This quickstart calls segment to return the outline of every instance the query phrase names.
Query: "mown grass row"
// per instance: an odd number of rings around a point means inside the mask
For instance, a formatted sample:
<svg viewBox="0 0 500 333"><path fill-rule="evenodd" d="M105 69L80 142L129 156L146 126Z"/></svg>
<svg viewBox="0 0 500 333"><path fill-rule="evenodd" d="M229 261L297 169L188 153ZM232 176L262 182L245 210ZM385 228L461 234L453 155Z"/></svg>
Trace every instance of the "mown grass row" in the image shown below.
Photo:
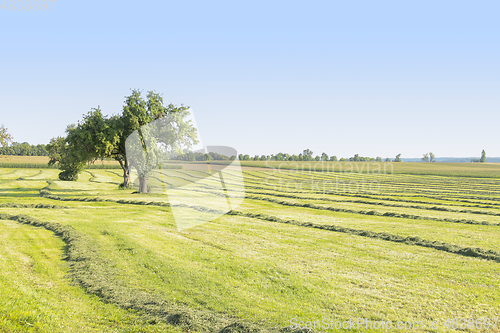
<svg viewBox="0 0 500 333"><path fill-rule="evenodd" d="M253 218L265 221L280 223L313 228L343 233L365 237L406 244L430 248L451 253L469 257L473 257L500 262L500 252L474 247L464 247L448 243L435 241L426 240L416 236L403 236L386 233L381 233L359 229L348 228L336 225L332 225L318 224L310 222L303 222L295 220L287 220L259 213L250 213L232 210L227 215L232 215Z"/></svg>
<svg viewBox="0 0 500 333"><path fill-rule="evenodd" d="M248 169L243 171L247 175L257 175L257 178L267 178L260 175L265 175L272 176L276 174L285 175L305 176L309 177L330 179L334 178L339 179L363 179L370 178L385 183L409 183L417 185L431 183L429 182L451 185L460 185L464 184L473 185L483 184L492 185L500 185L499 179L495 177L487 179L483 178L458 178L451 176L439 176L419 175L403 174L381 173L372 173L368 174L364 173L330 173L310 172L306 171L302 172L292 171L273 171L249 170Z"/></svg>
<svg viewBox="0 0 500 333"><path fill-rule="evenodd" d="M30 169L34 168L39 169L58 169L58 166L54 165L49 165L46 163L22 163L0 162L0 168L11 168L24 169L28 168ZM121 165L111 164L87 164L84 169L122 169ZM162 165L162 169L183 169L183 165L170 164Z"/></svg>
<svg viewBox="0 0 500 333"><path fill-rule="evenodd" d="M446 207L439 207L434 203L431 204L435 206L408 205L387 203L380 201L352 200L339 200L326 197L305 197L294 195L282 193L272 193L257 191L253 191L249 192L245 192L248 193L260 195L267 195L275 197L280 197L296 199L301 200L309 200L324 201L340 203L355 203L371 205L404 208L408 208L426 210L439 211L459 213L464 213L496 216L500 216L500 212L482 211L463 209L454 209ZM251 196L246 195L247 199ZM471 207L469 206L460 206L463 207ZM491 208L489 207L480 207L483 208Z"/></svg>
<svg viewBox="0 0 500 333"><path fill-rule="evenodd" d="M497 194L500 186L499 182L484 182L486 181L463 183L465 182L448 181L445 179L417 179L419 180L404 178L398 179L392 175L388 180L383 177L378 177L371 175L352 175L346 176L315 174L304 174L280 173L279 179L286 179L303 181L311 178L317 181L325 180L323 181L349 182L353 181L355 182L371 180L384 187L384 188L393 192L402 192L398 189L404 188L404 191L420 192L424 193L438 190L443 193L462 193ZM271 176L266 178L277 178L273 175L268 173L262 173ZM443 185L446 185L446 190L443 190Z"/></svg>
<svg viewBox="0 0 500 333"><path fill-rule="evenodd" d="M266 201L282 205L309 208L321 210L326 210L335 212L359 214L412 219L438 221L439 222L445 222L469 224L484 225L500 225L500 223L485 221L479 221L472 219L466 219L433 217L395 212L382 212L371 210L359 210L343 208L326 207L322 205L316 205L309 203L295 203L276 199L272 197L287 197L300 200L309 199L301 197L285 194L280 194L258 193L265 195L267 197L251 195L246 192L246 198L250 199ZM487 212L468 210L458 210L442 207L433 206L429 207L419 206L409 206L394 204L390 204L378 202L376 203L359 200L352 200L353 203L367 204L407 208L458 213L470 213L478 215L500 216L500 213L494 212ZM203 211L207 211L207 207L187 207ZM339 200L327 199L327 201L337 202ZM312 200L324 200L323 198L319 199L315 198ZM120 201L112 200L110 201L120 203ZM90 199L84 199L87 200L97 200L94 198ZM122 203L131 203L126 201L122 201ZM139 203L132 203L135 204L144 204L141 202ZM88 171L94 178L94 176L91 172ZM161 203L158 205L166 205Z"/></svg>
<svg viewBox="0 0 500 333"><path fill-rule="evenodd" d="M295 220L286 220L276 217L260 214L248 213L232 210L227 215L236 215L260 219L262 220L296 225L346 233L361 236L425 247L466 256L483 258L500 262L500 253L495 251L474 247L464 247L452 244L442 242L426 240L416 236L403 236L386 233L381 233L332 225L317 224L309 222L302 222ZM481 222L469 220L447 219L427 218L408 214L388 213L383 213L372 211L359 211L329 207L323 207L310 204L291 203L283 201L260 197L259 200L262 200L285 205L299 207L333 211L338 212L393 217L413 219L420 219L458 223L488 225L500 225L487 222ZM162 203L139 201L115 200L96 198L64 198L57 196L44 194L43 196L51 199L67 201L105 201L123 204L166 206L171 206L167 203ZM199 207L193 206L182 205L182 207L196 209ZM205 206L201 209L207 209Z"/></svg>
<svg viewBox="0 0 500 333"><path fill-rule="evenodd" d="M306 190L313 193L332 194L336 194L344 192L363 193L375 193L387 196L397 197L406 196L418 197L442 200L451 201L469 202L478 203L474 201L468 201L467 199L471 200L494 201L500 201L500 197L470 195L466 195L462 192L453 192L439 191L439 195L426 191L408 191L408 189L402 190L394 190L380 187L378 183L365 182L360 185L359 183L341 182L305 180L301 182L283 182L281 181L271 182L266 178L266 184L271 187L276 188L296 189L300 187L302 191ZM257 186L262 185L263 181L253 181L246 179L245 181L246 185ZM492 193L497 194L497 192L489 192ZM354 189L351 185L355 185Z"/></svg>
<svg viewBox="0 0 500 333"><path fill-rule="evenodd" d="M310 180L330 182L340 183L338 184L353 182L358 183L362 181L366 182L370 181L374 181L382 187L380 188L389 187L385 189L395 193L402 193L407 192L412 186L416 188L410 192L419 193L426 193L430 191L423 191L416 185L421 185L430 188L436 189L443 193L450 193L455 194L460 193L464 193L470 190L474 193L489 193L498 194L497 189L500 185L497 183L484 182L474 183L475 186L481 187L481 191L464 188L463 182L458 183L453 182L454 186L449 186L448 181L441 179L436 181L426 180L419 182L410 181L404 178L400 180L395 180L392 174L390 180L384 180L372 175L352 175L340 177L336 175L310 174L305 174L279 173L279 175L263 172L252 172L244 171L247 179L254 178L258 181L262 179L270 180L274 179L279 180L290 180L297 181L302 184L305 180ZM447 185L446 189L453 188L457 189L453 191L443 190L443 185ZM403 186L404 190L398 190L393 187L402 188ZM492 184L495 187L492 189Z"/></svg>
<svg viewBox="0 0 500 333"><path fill-rule="evenodd" d="M456 189L460 186L460 190L484 190L485 188L498 187L500 185L497 181L482 179L479 180L463 179L458 180L452 177L423 177L399 176L391 174L387 175L383 174L359 174L355 173L343 174L302 173L300 172L279 172L279 177L276 177L276 173L272 173L263 171L244 171L246 175L250 176L254 175L258 178L276 178L302 180L312 178L318 180L324 180L357 181L370 179L384 185L397 187L404 186L411 186L415 188L425 187L426 189L431 188L439 188L439 185L446 185L447 189ZM260 176L265 174L265 177Z"/></svg>
<svg viewBox="0 0 500 333"><path fill-rule="evenodd" d="M221 210L213 209L203 206L196 205L178 204L172 205L167 202L144 201L138 200L130 200L118 199L118 200L102 198L94 197L85 197L73 198L63 197L51 194L50 188L46 187L39 191L41 197L54 200L65 201L90 202L108 202L120 204L139 205L144 205L164 207L175 207L188 208L196 210L201 212L215 214L224 214L227 212Z"/></svg>
<svg viewBox="0 0 500 333"><path fill-rule="evenodd" d="M270 201L268 200L256 195L263 195L275 197L287 198L301 200L322 201L338 203L357 203L378 206L415 209L431 211L435 211L457 213L463 213L479 215L500 216L500 212L471 210L469 209L456 209L445 207L445 204L439 203L427 203L418 201L400 200L404 202L413 203L427 204L430 206L395 204L397 203L389 203L381 201L351 200L343 200L333 199L326 196L322 197L306 197L282 193L284 192L275 192L251 191L247 189L245 192L245 198L256 200L261 200ZM211 187L202 185L197 189L186 189L186 192L193 192L210 193L219 196L225 196L217 191L210 191ZM477 208L494 208L489 206L473 206ZM491 224L491 222L479 222L471 224ZM453 205L451 206L466 207L472 207L467 205ZM426 219L433 219L431 218L422 217ZM204 188L207 190L202 190L199 188ZM437 206L442 204L442 207Z"/></svg>
<svg viewBox="0 0 500 333"><path fill-rule="evenodd" d="M126 200L120 199L116 200L103 198L93 197L81 197L77 198L63 197L58 196L51 193L49 188L45 187L39 191L41 197L54 200L65 201L90 202L108 202L121 204L140 205L148 205L155 206L170 207L169 203L158 202L150 201L151 202L136 200Z"/></svg>
<svg viewBox="0 0 500 333"><path fill-rule="evenodd" d="M47 209L70 209L73 207L68 207L59 205L41 204L29 204L9 203L0 203L0 208L26 208Z"/></svg>
<svg viewBox="0 0 500 333"><path fill-rule="evenodd" d="M440 196L430 195L423 195L412 192L408 194L408 191L399 191L406 196L429 198L429 199L449 201L470 203L474 204L474 207L487 208L493 208L491 207L484 207L485 203L478 205L477 201L464 200L463 191L462 195L456 198L451 198L448 196L444 197L440 191ZM365 196L359 193L350 195L340 191L315 191L311 185L311 190L307 192L319 193L332 195L353 196L369 198L373 196ZM416 203L424 203L416 200L401 199L399 197L401 196L394 193L387 193L383 192L379 194L386 196L384 200L409 202ZM245 184L248 188L252 188L269 190L269 188L262 187L262 180L253 181L246 176ZM483 196L470 196L468 197L476 200L497 201L499 198ZM178 178L184 180L192 181L194 179L187 179L176 174L169 174L168 177ZM500 205L500 204L493 202L488 202L489 205ZM470 205L460 205L454 204L458 206L472 206ZM398 196L398 198L389 198L392 196ZM273 184L269 184L270 187L274 187ZM435 203L437 204L446 205L442 203ZM248 175L249 171L244 173ZM458 193L453 192L455 196ZM165 178L161 181L165 182ZM285 175L279 175L285 177ZM226 181L229 183L229 179Z"/></svg>
<svg viewBox="0 0 500 333"><path fill-rule="evenodd" d="M378 196L374 193L364 191L360 191L360 193L353 191L321 191L310 189L301 189L303 190L291 191L289 192L297 193L321 195L331 195L349 197L367 198L368 199L415 203L427 203L425 202L408 199L403 199L401 194L395 194L383 192L377 194ZM457 198L450 198L442 196L433 196L416 194L405 192L404 197L421 198L451 202L469 203L473 205L462 205L465 207L496 208L500 207L500 203L492 202L483 202L491 199L486 199L482 197L476 198L483 201L475 201ZM245 179L245 187L248 188L262 190L269 190L278 191L275 185L267 185L267 187L263 187L263 182L249 182ZM283 190L278 192L284 192Z"/></svg>
<svg viewBox="0 0 500 333"><path fill-rule="evenodd" d="M0 213L0 220L9 220L37 227L41 227L53 232L67 244L65 260L70 263L71 271L71 278L82 286L88 293L99 296L102 301L115 304L122 308L138 310L143 314L143 319L149 323L163 322L181 327L187 331L228 333L255 332L307 332L299 330L292 331L288 328L262 327L262 325L239 320L226 315L203 310L195 310L188 307L170 302L159 295L149 292L140 291L120 285L114 277L120 274L113 266L113 264L104 259L99 255L98 248L90 239L70 226L49 222L45 222L26 215L12 215Z"/></svg>
<svg viewBox="0 0 500 333"><path fill-rule="evenodd" d="M428 220L440 222L446 222L467 224L484 225L491 225L496 226L500 225L500 223L494 223L486 221L479 221L463 219L439 218L422 216L410 214L390 212L384 212L384 213L371 210L371 211L348 209L344 208L340 208L320 206L308 203L295 203L267 197L250 196L246 196L246 198L251 199L272 202L280 205L298 207L308 208L320 210L325 210L334 212L358 214L365 215L380 216L400 218L411 219L424 220Z"/></svg>

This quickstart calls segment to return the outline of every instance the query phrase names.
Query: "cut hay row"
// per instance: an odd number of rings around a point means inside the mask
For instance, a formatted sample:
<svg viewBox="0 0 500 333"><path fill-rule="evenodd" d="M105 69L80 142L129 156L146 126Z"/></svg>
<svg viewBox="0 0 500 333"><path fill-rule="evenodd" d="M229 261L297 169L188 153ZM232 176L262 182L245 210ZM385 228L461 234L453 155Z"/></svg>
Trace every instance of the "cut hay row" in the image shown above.
<svg viewBox="0 0 500 333"><path fill-rule="evenodd" d="M229 215L243 216L258 219L265 221L280 223L325 230L344 233L359 236L384 240L386 241L395 242L418 246L431 248L436 250L443 251L469 257L473 257L500 262L500 252L496 251L488 250L476 247L462 247L457 245L441 242L426 240L416 236L409 236L405 237L387 233L382 233L358 229L348 228L336 225L317 224L312 222L303 222L295 220L285 220L280 218L259 213L250 213L238 211L230 211Z"/></svg>
<svg viewBox="0 0 500 333"><path fill-rule="evenodd" d="M139 292L121 284L119 279L115 278L121 274L111 263L102 258L98 250L98 246L82 233L69 226L51 222L45 222L26 215L12 215L0 213L0 220L9 220L49 230L62 239L67 246L65 259L71 264L71 278L79 284L89 293L97 296L105 302L113 303L125 309L133 309L143 313L144 319L150 321L160 321L179 326L188 331L207 332L221 332L232 333L257 331L262 332L284 332L275 328L262 326L225 315L208 311L196 310L164 299L161 295L143 291Z"/></svg>

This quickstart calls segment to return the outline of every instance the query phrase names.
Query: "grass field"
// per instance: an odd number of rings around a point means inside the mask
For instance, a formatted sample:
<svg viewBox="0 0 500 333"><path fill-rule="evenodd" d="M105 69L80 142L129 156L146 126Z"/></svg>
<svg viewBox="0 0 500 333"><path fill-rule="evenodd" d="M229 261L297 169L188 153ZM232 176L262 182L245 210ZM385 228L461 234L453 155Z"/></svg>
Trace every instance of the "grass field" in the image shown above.
<svg viewBox="0 0 500 333"><path fill-rule="evenodd" d="M0 155L0 164L3 163L48 163L49 161L49 157L47 156L18 156L4 155Z"/></svg>
<svg viewBox="0 0 500 333"><path fill-rule="evenodd" d="M5 168L16 168L55 169L58 168L54 165L48 165L49 157L45 156L20 156L0 155L0 167ZM121 169L121 167L117 161L111 160L104 160L102 161L96 161L87 165L85 169L103 169L108 168L117 169Z"/></svg>
<svg viewBox="0 0 500 333"><path fill-rule="evenodd" d="M117 189L122 180L119 170L89 170L82 173L78 182L57 181L58 170L0 168L0 327L7 332L293 332L288 327L293 323L321 320L346 321L358 318L424 323L439 320L439 328L417 327L415 331L453 331L444 321L454 318L499 318L500 303L500 165L467 164L445 168L440 164L394 163L394 174L346 172L303 172L272 169L244 170L245 199L241 205L219 219L182 231L177 230L167 198L160 194L141 194ZM181 182L188 176L205 176L203 171L165 170L169 183ZM484 331L500 331L499 324ZM357 331L374 331L364 326ZM470 325L464 331L478 331ZM228 176L227 184L236 180ZM315 331L333 331L324 328ZM186 206L187 211L197 208Z"/></svg>
<svg viewBox="0 0 500 333"><path fill-rule="evenodd" d="M500 177L500 165L495 163L429 163L407 162L402 163L382 162L319 162L315 161L307 162L251 161L242 161L241 166L252 167L267 168L279 170L289 170L331 172L364 173L389 173L400 174L458 176L467 177Z"/></svg>

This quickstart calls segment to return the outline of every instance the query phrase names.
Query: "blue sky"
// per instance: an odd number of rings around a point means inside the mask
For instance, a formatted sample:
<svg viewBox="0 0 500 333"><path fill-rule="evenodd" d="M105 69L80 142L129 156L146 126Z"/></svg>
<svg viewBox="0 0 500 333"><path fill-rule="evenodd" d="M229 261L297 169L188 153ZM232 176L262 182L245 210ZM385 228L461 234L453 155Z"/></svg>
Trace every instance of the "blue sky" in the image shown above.
<svg viewBox="0 0 500 333"><path fill-rule="evenodd" d="M63 134L67 125L76 122L93 107L100 106L105 114L118 113L131 89L155 90L163 94L165 101L192 106L205 145L229 145L249 155L283 152L298 153L307 148L318 154L323 152L345 158L354 155L392 157L399 153L404 157L420 157L431 150L437 156L479 156L483 148L489 156L500 156L499 134L500 112L500 1L310 1L306 2L278 1L239 2L235 1L72 1L56 0L51 11L12 11L0 9L0 27L3 35L0 44L0 119L18 142L47 143L53 137Z"/></svg>

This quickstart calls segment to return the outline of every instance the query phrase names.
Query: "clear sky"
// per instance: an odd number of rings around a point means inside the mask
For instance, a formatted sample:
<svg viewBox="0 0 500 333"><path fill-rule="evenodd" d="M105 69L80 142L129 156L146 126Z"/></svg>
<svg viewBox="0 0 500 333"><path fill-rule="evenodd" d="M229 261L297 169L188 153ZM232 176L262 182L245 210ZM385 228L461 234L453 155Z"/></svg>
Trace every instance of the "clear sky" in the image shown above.
<svg viewBox="0 0 500 333"><path fill-rule="evenodd" d="M489 156L500 156L499 124L500 120L500 1L214 1L78 1L56 0L51 11L12 11L0 9L0 123L4 124L18 142L47 143L52 137L63 135L67 125L76 122L93 107L100 105L105 115L119 113L131 87L163 93L165 101L192 106L205 145L229 145L249 155L283 152L298 153L307 148L314 152L347 157L354 155L392 157L399 153L404 157L420 157L431 150L436 156L479 156L483 148Z"/></svg>

